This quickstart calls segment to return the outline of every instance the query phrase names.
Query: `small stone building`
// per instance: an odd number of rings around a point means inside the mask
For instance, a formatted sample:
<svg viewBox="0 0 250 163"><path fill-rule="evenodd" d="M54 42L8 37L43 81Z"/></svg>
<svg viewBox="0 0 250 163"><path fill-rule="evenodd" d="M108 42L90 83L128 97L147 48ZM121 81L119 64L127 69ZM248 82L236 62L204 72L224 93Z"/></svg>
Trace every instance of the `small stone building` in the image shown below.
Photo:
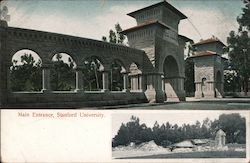
<svg viewBox="0 0 250 163"><path fill-rule="evenodd" d="M205 40L201 40L200 42L193 44L193 46L196 50L192 56L194 62L195 80L195 97L198 98L222 98L224 93L223 85L224 81L224 74L223 76L224 67L222 55L223 53L223 49L225 45L217 38L213 36L213 37Z"/></svg>
<svg viewBox="0 0 250 163"><path fill-rule="evenodd" d="M220 129L220 131L219 129L216 133L215 141L215 145L218 147L222 147L225 146L226 142L226 135L224 131Z"/></svg>

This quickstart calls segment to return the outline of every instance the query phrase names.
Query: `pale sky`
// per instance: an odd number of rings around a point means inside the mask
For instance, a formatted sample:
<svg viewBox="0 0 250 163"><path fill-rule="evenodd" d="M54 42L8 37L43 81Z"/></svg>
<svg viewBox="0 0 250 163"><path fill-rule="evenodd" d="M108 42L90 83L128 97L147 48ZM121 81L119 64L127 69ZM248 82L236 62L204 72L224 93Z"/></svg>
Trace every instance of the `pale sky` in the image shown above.
<svg viewBox="0 0 250 163"><path fill-rule="evenodd" d="M116 135L122 123L127 124L125 123L129 122L132 115L139 117L140 121L140 124L145 123L147 126L152 128L156 120L160 126L164 123L169 122L173 125L176 124L180 126L185 123L188 124L195 124L197 120L198 121L202 123L204 119L208 118L213 121L214 120L219 118L219 115L224 114L239 113L242 117L246 117L245 118L249 116L249 114L247 111L243 111L239 112L231 111L202 110L193 110L185 111L181 110L177 111L173 110L164 110L159 111L143 111L143 113L139 111L132 113L116 113L112 114L112 138Z"/></svg>
<svg viewBox="0 0 250 163"><path fill-rule="evenodd" d="M108 34L109 29L113 28L115 23L119 22L123 29L129 28L135 26L136 22L133 18L126 15L128 13L156 3L161 2L161 0L8 0L3 3L8 6L11 19L8 26L32 29L66 34L95 39L100 40L102 36ZM202 38L205 39L214 35L226 43L226 38L231 30L237 30L238 26L235 18L240 14L243 3L239 0L171 0L167 1L186 15L189 18L180 22L179 29L179 33L188 37L197 42Z"/></svg>

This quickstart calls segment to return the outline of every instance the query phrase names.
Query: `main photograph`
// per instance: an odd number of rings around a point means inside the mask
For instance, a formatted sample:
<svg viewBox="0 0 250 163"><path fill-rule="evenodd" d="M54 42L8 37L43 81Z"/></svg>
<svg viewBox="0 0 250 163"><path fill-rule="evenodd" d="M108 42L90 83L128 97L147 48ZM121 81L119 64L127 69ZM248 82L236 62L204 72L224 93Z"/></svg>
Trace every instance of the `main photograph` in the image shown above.
<svg viewBox="0 0 250 163"><path fill-rule="evenodd" d="M249 53L249 5L248 1L178 1L109 1L105 0L99 1L14 1L2 0L1 5L0 41L1 47L1 71L0 104L2 108L79 108L92 106L97 107L128 104L155 103L179 103L172 108L184 108L180 103L184 101L196 102L202 101L197 108L244 109L249 109L249 95L248 91L249 79ZM215 101L217 105L207 108L207 104ZM186 108L195 106L185 103Z"/></svg>

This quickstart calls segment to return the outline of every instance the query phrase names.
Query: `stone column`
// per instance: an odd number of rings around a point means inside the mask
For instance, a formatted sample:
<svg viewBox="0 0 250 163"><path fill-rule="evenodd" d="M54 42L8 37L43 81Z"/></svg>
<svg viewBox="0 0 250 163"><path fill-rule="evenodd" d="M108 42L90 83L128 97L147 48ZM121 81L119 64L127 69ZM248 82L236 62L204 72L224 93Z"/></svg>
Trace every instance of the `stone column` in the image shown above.
<svg viewBox="0 0 250 163"><path fill-rule="evenodd" d="M102 73L102 81L103 85L102 92L109 92L109 76L108 78L109 74L108 76L108 71L103 70Z"/></svg>
<svg viewBox="0 0 250 163"><path fill-rule="evenodd" d="M164 75L161 76L162 84L162 89L165 95L165 82Z"/></svg>
<svg viewBox="0 0 250 163"><path fill-rule="evenodd" d="M129 92L128 85L128 73L124 72L123 75L123 92Z"/></svg>
<svg viewBox="0 0 250 163"><path fill-rule="evenodd" d="M162 89L162 73L151 73L149 74L145 74L148 80L147 81L147 91L146 89L145 94L149 102L152 103L154 102L161 103L165 101L165 95Z"/></svg>
<svg viewBox="0 0 250 163"><path fill-rule="evenodd" d="M174 87L177 95L177 99L178 97L180 101L185 101L186 99L186 93L184 89L184 81L185 77L180 76L176 76L178 77L174 78L174 84L175 82Z"/></svg>
<svg viewBox="0 0 250 163"><path fill-rule="evenodd" d="M141 78L142 82L141 85L142 83L141 88L144 93L147 88L146 83L146 78L144 74L141 74Z"/></svg>
<svg viewBox="0 0 250 163"><path fill-rule="evenodd" d="M133 78L130 74L130 91L134 89L133 86Z"/></svg>
<svg viewBox="0 0 250 163"><path fill-rule="evenodd" d="M130 76L131 82L131 91L139 90L138 89L138 79L137 75L134 75L134 74Z"/></svg>
<svg viewBox="0 0 250 163"><path fill-rule="evenodd" d="M202 98L202 91L203 93L202 87L202 83L200 82L195 82L195 98L199 98L198 99Z"/></svg>
<svg viewBox="0 0 250 163"><path fill-rule="evenodd" d="M80 93L84 91L83 89L84 85L83 82L83 78L82 67L78 67L75 69L76 75L76 85L75 92L76 92Z"/></svg>
<svg viewBox="0 0 250 163"><path fill-rule="evenodd" d="M138 90L138 77L139 76L135 75L134 74L133 79L134 90Z"/></svg>
<svg viewBox="0 0 250 163"><path fill-rule="evenodd" d="M142 75L140 74L138 74L138 90L142 91Z"/></svg>
<svg viewBox="0 0 250 163"><path fill-rule="evenodd" d="M43 86L42 91L43 93L47 93L51 91L50 84L50 66L48 65L43 65L42 68L42 80Z"/></svg>
<svg viewBox="0 0 250 163"><path fill-rule="evenodd" d="M203 91L204 95L204 98L215 98L216 92L216 83L213 81L207 81L205 85L206 85L206 90Z"/></svg>

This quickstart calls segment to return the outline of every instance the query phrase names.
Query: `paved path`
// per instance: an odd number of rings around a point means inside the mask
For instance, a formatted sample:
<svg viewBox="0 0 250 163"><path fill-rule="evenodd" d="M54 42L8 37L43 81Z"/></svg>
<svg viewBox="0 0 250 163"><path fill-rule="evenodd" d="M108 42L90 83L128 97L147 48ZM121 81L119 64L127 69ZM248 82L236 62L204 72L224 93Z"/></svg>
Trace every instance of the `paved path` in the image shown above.
<svg viewBox="0 0 250 163"><path fill-rule="evenodd" d="M166 103L160 104L152 104L148 103L142 104L134 104L117 106L113 106L99 107L95 109L111 109L140 110L250 110L250 98L234 98L214 99L207 99L199 100L192 98L187 98L187 101L185 102Z"/></svg>

